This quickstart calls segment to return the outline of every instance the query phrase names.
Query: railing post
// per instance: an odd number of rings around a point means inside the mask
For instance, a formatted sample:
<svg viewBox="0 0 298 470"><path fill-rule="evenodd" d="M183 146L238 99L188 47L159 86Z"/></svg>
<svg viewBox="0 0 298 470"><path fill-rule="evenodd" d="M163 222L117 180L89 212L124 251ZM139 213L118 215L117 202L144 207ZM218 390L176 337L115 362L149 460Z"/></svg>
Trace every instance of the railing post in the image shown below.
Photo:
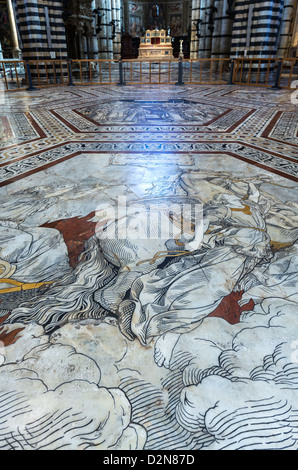
<svg viewBox="0 0 298 470"><path fill-rule="evenodd" d="M234 78L235 62L235 60L233 59L231 60L231 64L230 75L228 85L232 85L235 83L233 82Z"/></svg>
<svg viewBox="0 0 298 470"><path fill-rule="evenodd" d="M184 85L183 78L183 61L182 57L179 57L178 68L178 81L175 85L181 86L179 85Z"/></svg>
<svg viewBox="0 0 298 470"><path fill-rule="evenodd" d="M71 66L72 62L71 60L68 60L67 63L68 70L69 80L68 86L75 86L75 84L73 82L72 74L72 70Z"/></svg>
<svg viewBox="0 0 298 470"><path fill-rule="evenodd" d="M123 64L122 59L119 59L118 64L119 62L119 82L116 84L119 86L124 86L125 84L124 80L123 79Z"/></svg>
<svg viewBox="0 0 298 470"><path fill-rule="evenodd" d="M273 87L272 85L272 89L276 89L277 90L281 89L280 84L281 73L282 69L283 61L282 59L279 59L275 78L275 83Z"/></svg>
<svg viewBox="0 0 298 470"><path fill-rule="evenodd" d="M33 83L32 78L30 65L28 60L26 60L25 64L27 73L28 81L28 86L27 91L36 90L36 87L33 86Z"/></svg>

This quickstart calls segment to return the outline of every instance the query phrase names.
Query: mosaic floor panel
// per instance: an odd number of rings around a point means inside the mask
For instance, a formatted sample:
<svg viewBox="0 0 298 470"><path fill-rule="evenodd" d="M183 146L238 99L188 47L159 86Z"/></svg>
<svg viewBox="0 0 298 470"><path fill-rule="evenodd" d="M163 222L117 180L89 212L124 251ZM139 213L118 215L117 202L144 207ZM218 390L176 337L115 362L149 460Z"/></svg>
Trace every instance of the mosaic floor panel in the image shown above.
<svg viewBox="0 0 298 470"><path fill-rule="evenodd" d="M0 106L1 137L0 162L0 449L145 450L215 450L298 449L298 292L297 288L298 188L298 107L291 103L291 91L227 86L149 86L75 87L8 93Z"/></svg>

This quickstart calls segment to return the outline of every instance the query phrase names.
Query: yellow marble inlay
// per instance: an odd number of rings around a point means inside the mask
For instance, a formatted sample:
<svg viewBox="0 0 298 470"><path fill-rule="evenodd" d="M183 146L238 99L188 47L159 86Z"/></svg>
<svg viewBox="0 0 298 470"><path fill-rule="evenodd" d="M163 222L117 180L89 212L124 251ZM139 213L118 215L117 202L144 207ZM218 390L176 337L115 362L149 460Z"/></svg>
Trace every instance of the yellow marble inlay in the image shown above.
<svg viewBox="0 0 298 470"><path fill-rule="evenodd" d="M53 281L48 282L32 283L24 283L11 279L6 279L0 279L0 283L13 285L15 287L0 289L0 294L22 291L34 289L36 289L42 286L49 285L53 283Z"/></svg>

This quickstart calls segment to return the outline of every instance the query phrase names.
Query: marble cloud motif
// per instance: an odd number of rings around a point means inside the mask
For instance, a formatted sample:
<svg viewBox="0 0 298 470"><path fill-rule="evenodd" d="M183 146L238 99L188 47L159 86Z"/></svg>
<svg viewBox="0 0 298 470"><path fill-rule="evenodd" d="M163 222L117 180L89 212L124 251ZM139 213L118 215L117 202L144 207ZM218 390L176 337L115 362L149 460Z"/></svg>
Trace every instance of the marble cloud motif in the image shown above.
<svg viewBox="0 0 298 470"><path fill-rule="evenodd" d="M61 380L49 385L40 366L41 356L51 364L59 347L67 359L73 355L78 362L90 359L86 378L83 365L76 367L77 380L82 380L80 387L86 387L91 402L103 399L114 412L102 440L96 423L86 430L79 444L72 433L61 440L63 445L87 447L86 434L91 433L93 446L114 446L117 438L124 448L176 448L180 449L211 448L296 448L298 436L298 408L297 403L298 361L293 360L293 345L297 339L297 235L297 203L281 204L280 200L263 189L263 179L234 179L232 175L201 170L189 170L180 174L179 199L185 201L194 200L204 206L204 233L202 244L193 250L191 243L197 232L193 226L193 235L181 233L172 219L174 238L149 240L111 239L102 228L102 220L95 214L92 222L101 227L87 241L79 263L73 270L65 262L67 254L62 240L57 244L50 240L58 234L49 230L48 240L52 256L50 265L43 263L43 237L47 236L42 228L31 230L32 243L30 252L7 251L3 257L2 277L22 275L23 262L30 263L39 275L34 281L42 283L56 270L52 266L61 266L61 279L55 279L44 295L20 305L4 318L3 326L17 325L29 329L35 324L40 333L30 335L32 349L16 363L13 351L11 362L1 366L5 377L15 376L27 382L36 374L42 381L34 392L36 398L45 391L53 397L61 390L67 407L67 393L73 393L74 377L66 386L62 379L66 364L61 364ZM100 338L106 351L114 348L115 357L102 358L86 338L91 335L98 340L99 330L87 323L75 330L77 322L100 319L107 338ZM215 314L222 301L234 292L239 294L239 314L235 321L226 321ZM114 221L121 234L121 224L135 226L137 214ZM25 236L20 227L11 224L1 225L1 238L6 237L9 230L17 230L20 237ZM156 406L152 407L152 397L165 389L165 382L168 386L167 396L162 395L156 413ZM81 410L78 396L74 406L87 421L89 411ZM58 408L47 403L42 406L49 413L57 413ZM153 366L152 377L142 366L143 360ZM24 418L22 431L25 435L32 416ZM122 406L126 417L119 429L119 410ZM119 433L112 443L108 437L116 428ZM162 439L156 430L161 422L164 429ZM16 352L22 338L10 347ZM113 409L110 393L117 398ZM34 410L35 402L31 397L28 401ZM145 391L140 389L140 383L146 383ZM113 328L114 343L108 330ZM107 419L97 415L98 423ZM31 370L29 378L23 370ZM143 402L138 395L147 397ZM59 409L63 413L64 401Z"/></svg>

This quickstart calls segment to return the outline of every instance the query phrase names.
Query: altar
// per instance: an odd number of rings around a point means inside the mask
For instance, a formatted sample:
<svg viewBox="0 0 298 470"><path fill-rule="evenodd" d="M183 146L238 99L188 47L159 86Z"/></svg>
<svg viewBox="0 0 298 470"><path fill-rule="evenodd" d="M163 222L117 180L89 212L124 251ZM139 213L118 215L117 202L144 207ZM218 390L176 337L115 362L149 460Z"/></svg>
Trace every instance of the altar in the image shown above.
<svg viewBox="0 0 298 470"><path fill-rule="evenodd" d="M166 35L166 30L156 30L146 30L145 36L141 38L139 50L138 58L143 59L153 58L156 59L162 59L166 58L168 59L172 59L175 57L173 55L172 40L171 36Z"/></svg>

